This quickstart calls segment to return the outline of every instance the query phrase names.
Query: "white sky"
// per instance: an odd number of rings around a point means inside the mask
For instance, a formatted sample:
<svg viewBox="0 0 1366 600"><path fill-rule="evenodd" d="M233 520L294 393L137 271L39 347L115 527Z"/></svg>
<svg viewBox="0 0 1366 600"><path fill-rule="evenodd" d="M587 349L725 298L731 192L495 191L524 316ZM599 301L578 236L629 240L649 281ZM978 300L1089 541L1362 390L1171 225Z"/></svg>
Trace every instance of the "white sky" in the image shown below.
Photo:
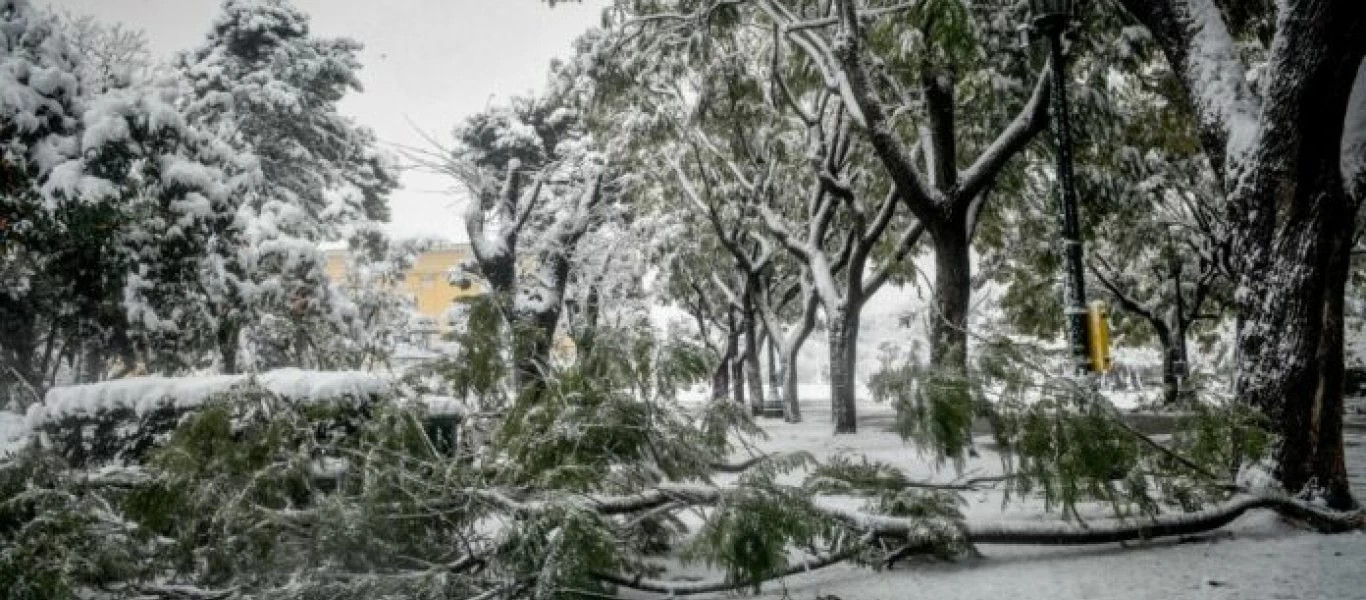
<svg viewBox="0 0 1366 600"><path fill-rule="evenodd" d="M426 147L414 125L446 143L453 125L486 105L490 100L541 88L551 57L568 56L571 40L596 23L605 0L588 0L582 4L558 4L553 10L540 0L293 0L295 5L311 16L314 35L351 37L364 43L362 79L366 92L349 96L342 103L342 111L375 130L382 143ZM145 30L155 53L162 59L201 43L218 11L220 0L46 0L47 5ZM460 201L447 177L412 171L403 173L403 187L392 195L393 220L389 230L396 236L435 235L454 240L466 238L459 214Z"/></svg>

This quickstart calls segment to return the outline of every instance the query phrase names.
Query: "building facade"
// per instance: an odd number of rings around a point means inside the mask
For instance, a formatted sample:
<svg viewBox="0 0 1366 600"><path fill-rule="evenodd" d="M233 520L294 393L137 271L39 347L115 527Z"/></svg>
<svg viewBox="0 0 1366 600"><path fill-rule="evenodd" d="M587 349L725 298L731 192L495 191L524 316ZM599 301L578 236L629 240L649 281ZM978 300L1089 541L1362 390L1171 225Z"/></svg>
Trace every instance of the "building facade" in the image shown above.
<svg viewBox="0 0 1366 600"><path fill-rule="evenodd" d="M425 325L429 324L432 333L445 333L451 328L446 315L456 302L481 295L485 291L478 282L468 277L451 277L460 272L460 266L473 260L472 249L468 244L456 244L452 243L435 247L418 255L412 267L401 284L402 290L414 300L416 312ZM345 249L327 251L327 274L334 282L345 277L347 266L347 253Z"/></svg>

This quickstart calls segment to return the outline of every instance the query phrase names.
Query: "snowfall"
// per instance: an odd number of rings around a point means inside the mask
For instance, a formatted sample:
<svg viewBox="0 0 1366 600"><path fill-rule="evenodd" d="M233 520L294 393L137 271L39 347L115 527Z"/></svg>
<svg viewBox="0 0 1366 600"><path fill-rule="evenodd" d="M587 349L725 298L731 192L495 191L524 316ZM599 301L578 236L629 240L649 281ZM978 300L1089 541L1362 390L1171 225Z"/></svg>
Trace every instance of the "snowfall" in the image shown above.
<svg viewBox="0 0 1366 600"><path fill-rule="evenodd" d="M983 557L955 561L900 563L889 571L877 572L849 565L837 565L764 585L760 598L879 600L884 599L929 598L940 600L999 598L1027 600L1140 599L1283 599L1366 600L1366 534L1321 535L1297 529L1269 511L1251 511L1224 529L1199 536L1133 544L1082 547L982 546ZM773 453L801 450L822 458L841 453L894 463L916 480L948 482L960 477L1000 474L1001 466L986 437L978 438L979 457L970 459L961 475L950 466L938 467L890 430L894 417L891 407L861 398L858 435L833 436L828 418L829 404L822 385L802 385L804 423L789 424L773 418L761 421L768 435L747 452ZM1004 507L999 491L969 492L965 512L971 522L1057 519L1036 501L1016 499ZM1366 498L1366 416L1358 412L1349 417L1347 428L1347 458L1357 498ZM26 442L32 417L0 411L0 456ZM672 569L665 579L711 578L714 574L696 570ZM62 400L70 403L70 391Z"/></svg>

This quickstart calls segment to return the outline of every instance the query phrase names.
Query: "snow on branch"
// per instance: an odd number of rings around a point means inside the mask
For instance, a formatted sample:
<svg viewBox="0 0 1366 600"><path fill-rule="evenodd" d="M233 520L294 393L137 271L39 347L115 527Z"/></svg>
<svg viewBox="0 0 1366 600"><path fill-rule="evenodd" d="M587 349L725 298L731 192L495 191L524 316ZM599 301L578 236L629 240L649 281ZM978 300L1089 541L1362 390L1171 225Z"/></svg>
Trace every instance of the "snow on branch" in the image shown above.
<svg viewBox="0 0 1366 600"><path fill-rule="evenodd" d="M906 195L911 209L922 220L929 220L937 203L936 196L924 183L924 178L916 169L912 155L894 133L888 118L890 112L874 91L869 72L862 56L862 30L852 0L838 0L840 11L840 28L836 38L834 55L841 67L840 81L842 93L851 109L857 109L862 119L857 119L867 130L870 143L895 184Z"/></svg>
<svg viewBox="0 0 1366 600"><path fill-rule="evenodd" d="M1158 41L1174 71L1179 74L1197 109L1202 132L1208 148L1224 148L1223 156L1210 156L1221 178L1229 167L1242 161L1252 149L1260 130L1261 100L1248 83L1248 68L1239 55L1237 45L1215 0L1121 0L1126 9L1146 26Z"/></svg>
<svg viewBox="0 0 1366 600"><path fill-rule="evenodd" d="M1195 534L1215 530L1232 522L1250 510L1269 509L1324 533L1338 533L1363 529L1366 525L1366 515L1359 511L1349 513L1333 512L1282 496L1270 495L1239 496L1220 505L1202 511L1128 520L1112 519L1094 520L1084 524L1025 522L965 523L957 528L956 534L972 545L1099 545ZM858 548L850 548L837 553L816 556L793 565L760 581L721 581L681 583L646 579L642 577L600 573L594 575L602 581L641 591L674 596L703 594L739 589L835 564L854 557ZM897 539L908 549L929 548L933 541L926 537L944 533L922 520L870 514L816 504L815 510L863 534L860 543L865 545L879 539ZM679 488L666 491L653 491L628 498L615 498L601 504L604 510L646 510L675 500L710 505L720 501L720 494L700 488Z"/></svg>
<svg viewBox="0 0 1366 600"><path fill-rule="evenodd" d="M1048 122L1048 111L1050 92L1048 69L1046 65L1029 100L1014 119L961 176L959 196L974 199L985 190L1010 160L1017 154L1037 135L1044 130Z"/></svg>

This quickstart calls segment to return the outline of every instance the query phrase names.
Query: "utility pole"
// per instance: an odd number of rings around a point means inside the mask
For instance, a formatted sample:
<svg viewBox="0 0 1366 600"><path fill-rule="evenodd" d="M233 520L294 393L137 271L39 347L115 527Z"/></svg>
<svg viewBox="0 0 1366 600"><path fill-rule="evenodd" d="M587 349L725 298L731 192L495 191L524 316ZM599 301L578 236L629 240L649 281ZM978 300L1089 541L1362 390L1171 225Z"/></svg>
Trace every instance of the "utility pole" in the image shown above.
<svg viewBox="0 0 1366 600"><path fill-rule="evenodd" d="M1085 285L1083 267L1083 251L1074 181L1072 152L1073 148L1062 39L1071 19L1073 2L1069 0L1031 0L1034 30L1046 39L1050 55L1051 75L1051 122L1057 145L1056 186L1058 192L1059 214L1061 229L1061 250L1064 263L1064 310L1068 328L1068 340L1076 374L1083 375L1092 371L1091 357L1088 348L1088 312L1085 302Z"/></svg>

